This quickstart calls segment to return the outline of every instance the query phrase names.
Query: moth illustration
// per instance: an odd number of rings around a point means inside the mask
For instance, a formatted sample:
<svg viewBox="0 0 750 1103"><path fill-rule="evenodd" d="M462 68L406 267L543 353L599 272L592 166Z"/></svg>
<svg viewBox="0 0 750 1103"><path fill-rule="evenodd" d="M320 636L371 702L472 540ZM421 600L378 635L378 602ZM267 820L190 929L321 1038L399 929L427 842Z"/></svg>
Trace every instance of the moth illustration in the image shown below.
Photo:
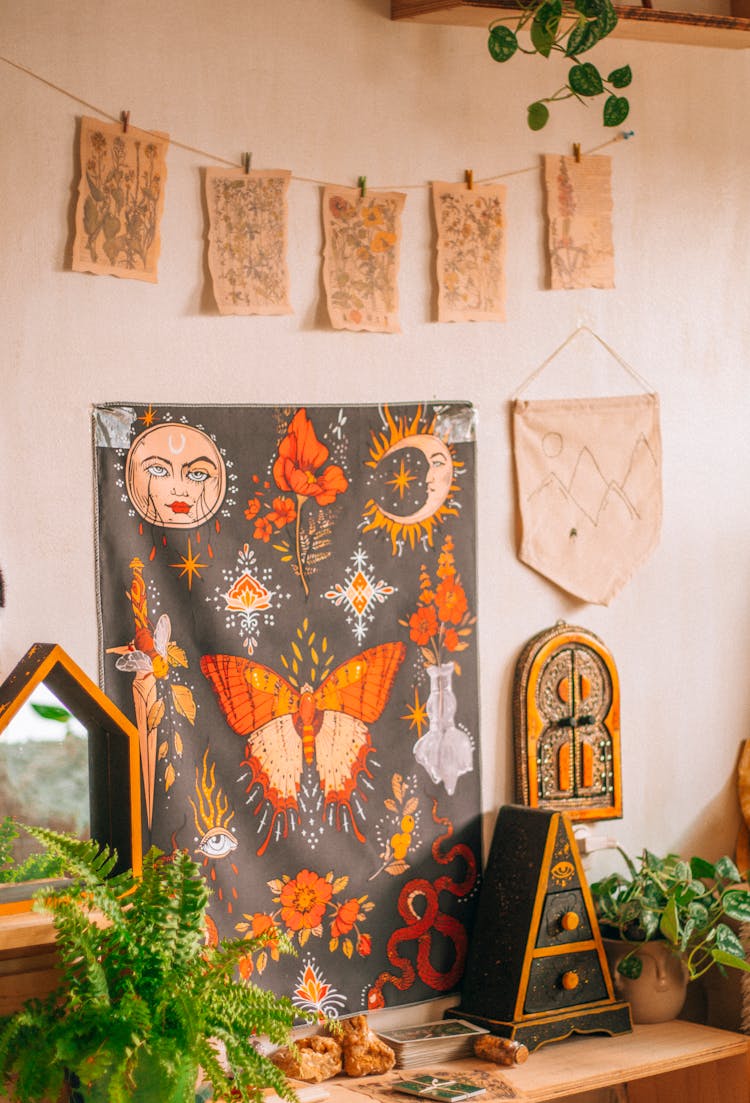
<svg viewBox="0 0 750 1103"><path fill-rule="evenodd" d="M257 854L263 855L279 820L278 836L287 837L290 817L298 817L298 796L304 767L314 761L324 799L323 818L331 808L337 831L347 822L358 840L364 842L351 802L362 774L370 778L367 760L373 748L368 727L381 716L406 650L401 642L387 642L363 651L334 669L316 689L306 683L299 691L274 670L247 658L227 655L204 655L200 664L215 693L228 724L238 735L247 736L245 764L252 774L246 792L259 784L264 799L256 809L256 816L268 801L271 812L270 824ZM349 815L342 821L344 809Z"/></svg>

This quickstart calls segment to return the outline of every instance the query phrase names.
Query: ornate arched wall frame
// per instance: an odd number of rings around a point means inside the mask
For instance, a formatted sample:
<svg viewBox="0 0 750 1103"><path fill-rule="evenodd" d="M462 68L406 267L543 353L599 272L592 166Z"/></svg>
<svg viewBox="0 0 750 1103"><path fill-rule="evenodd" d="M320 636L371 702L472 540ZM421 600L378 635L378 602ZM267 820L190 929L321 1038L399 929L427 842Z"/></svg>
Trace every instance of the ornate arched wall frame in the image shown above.
<svg viewBox="0 0 750 1103"><path fill-rule="evenodd" d="M513 690L513 715L516 773L516 800L525 805L568 812L573 820L609 819L622 817L622 785L620 751L620 682L612 655L599 638L587 630L560 622L530 639L517 661Z"/></svg>

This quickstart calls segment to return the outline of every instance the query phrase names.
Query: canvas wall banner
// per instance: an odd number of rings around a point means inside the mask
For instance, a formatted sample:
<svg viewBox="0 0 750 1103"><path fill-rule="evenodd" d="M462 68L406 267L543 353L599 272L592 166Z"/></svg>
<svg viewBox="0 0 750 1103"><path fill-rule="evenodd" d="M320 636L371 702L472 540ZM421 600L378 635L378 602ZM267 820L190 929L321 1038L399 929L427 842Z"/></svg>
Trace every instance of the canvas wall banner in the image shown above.
<svg viewBox="0 0 750 1103"><path fill-rule="evenodd" d="M290 995L299 1008L338 1014L435 998L457 988L463 969L481 857L475 555L474 412L469 404L313 407L103 405L94 409L98 495L98 571L104 689L139 728L143 781L143 814L145 839L168 852L184 847L200 861L212 891L210 922L214 937L271 933L271 941L246 967L262 985ZM273 935L290 935L299 956L280 955Z"/></svg>
<svg viewBox="0 0 750 1103"><path fill-rule="evenodd" d="M565 590L587 602L608 605L659 543L662 516L661 445L658 395L657 394L582 399L516 400L513 405L514 451L522 532L518 558Z"/></svg>

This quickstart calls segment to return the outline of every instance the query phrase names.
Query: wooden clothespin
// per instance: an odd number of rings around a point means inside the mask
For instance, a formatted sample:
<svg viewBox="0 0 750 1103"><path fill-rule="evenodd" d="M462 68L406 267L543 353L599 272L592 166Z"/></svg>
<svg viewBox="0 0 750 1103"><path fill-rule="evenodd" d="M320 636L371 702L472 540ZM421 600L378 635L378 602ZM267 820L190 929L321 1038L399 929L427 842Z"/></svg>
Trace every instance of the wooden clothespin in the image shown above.
<svg viewBox="0 0 750 1103"><path fill-rule="evenodd" d="M363 176L359 176L357 185L360 189L361 198L365 198L366 194L367 182L366 176L361 175Z"/></svg>
<svg viewBox="0 0 750 1103"><path fill-rule="evenodd" d="M123 133L127 133L130 119L130 111L123 110L121 113L121 118Z"/></svg>
<svg viewBox="0 0 750 1103"><path fill-rule="evenodd" d="M465 169L465 180L468 190L473 190L473 170L469 169Z"/></svg>
<svg viewBox="0 0 750 1103"><path fill-rule="evenodd" d="M581 159L581 143L573 143L573 152L576 163L580 163Z"/></svg>
<svg viewBox="0 0 750 1103"><path fill-rule="evenodd" d="M250 170L252 158L252 153L248 152L242 153L242 164L245 174L248 174Z"/></svg>

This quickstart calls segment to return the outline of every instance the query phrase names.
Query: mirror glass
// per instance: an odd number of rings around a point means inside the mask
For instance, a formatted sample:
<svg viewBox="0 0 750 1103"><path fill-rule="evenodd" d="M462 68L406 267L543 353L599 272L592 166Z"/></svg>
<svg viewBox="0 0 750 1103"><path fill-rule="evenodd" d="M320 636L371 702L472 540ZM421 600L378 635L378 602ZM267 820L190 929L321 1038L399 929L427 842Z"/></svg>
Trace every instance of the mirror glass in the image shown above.
<svg viewBox="0 0 750 1103"><path fill-rule="evenodd" d="M41 845L24 833L18 835L10 823L11 819L32 825L40 825L88 839L90 831L89 752L87 731L44 684L37 687L0 735L0 897L0 901L14 897L12 885L54 877L59 873Z"/></svg>

